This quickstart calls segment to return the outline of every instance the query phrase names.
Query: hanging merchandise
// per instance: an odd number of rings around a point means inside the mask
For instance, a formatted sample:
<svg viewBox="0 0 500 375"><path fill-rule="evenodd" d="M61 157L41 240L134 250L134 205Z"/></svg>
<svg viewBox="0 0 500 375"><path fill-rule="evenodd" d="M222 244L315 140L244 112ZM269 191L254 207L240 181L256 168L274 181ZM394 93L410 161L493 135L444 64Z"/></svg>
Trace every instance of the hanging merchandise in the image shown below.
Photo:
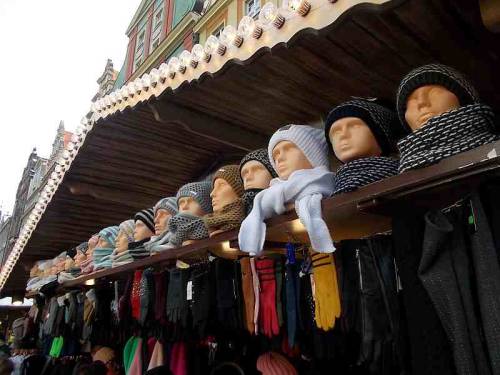
<svg viewBox="0 0 500 375"><path fill-rule="evenodd" d="M141 312L141 283L143 271L141 270L136 270L134 273L132 286L130 298L131 311L131 315L135 320L139 321Z"/></svg>
<svg viewBox="0 0 500 375"><path fill-rule="evenodd" d="M240 283L241 277L239 267L239 263L224 259L220 258L214 260L215 268L216 287L217 311L218 324L227 330L239 330L241 327L241 321L240 300L241 296Z"/></svg>
<svg viewBox="0 0 500 375"><path fill-rule="evenodd" d="M300 265L294 258L295 247L291 244L287 244L287 248L290 247L293 255L292 257L287 257L287 261L285 265L285 311L286 329L289 348L293 348L296 344L297 332L301 326L300 317L300 290L299 273Z"/></svg>
<svg viewBox="0 0 500 375"><path fill-rule="evenodd" d="M187 298L187 288L191 270L189 269L180 269L176 268L169 271L169 281L166 305L167 320L173 324L177 324L184 328L187 326L187 322L189 310L189 304Z"/></svg>
<svg viewBox="0 0 500 375"><path fill-rule="evenodd" d="M213 315L215 296L212 266L211 262L204 262L193 267L191 274L191 284L188 283L188 288L192 288L188 292L193 292L187 295L188 301L191 296L191 309L193 321L193 328L197 331L200 338L204 338L205 337L210 320Z"/></svg>
<svg viewBox="0 0 500 375"><path fill-rule="evenodd" d="M259 278L260 291L259 294L259 329L264 335L270 338L279 334L279 326L278 317L276 309L276 290L275 267L275 263L273 259L258 259L255 263L256 270Z"/></svg>
<svg viewBox="0 0 500 375"><path fill-rule="evenodd" d="M255 297L253 285L252 267L251 266L249 257L244 257L239 260L241 272L241 278L242 292L244 307L244 313L243 317L244 325L246 329L251 335L255 334L254 314L255 304Z"/></svg>
<svg viewBox="0 0 500 375"><path fill-rule="evenodd" d="M95 270L102 268L111 268L112 264L111 256L115 247L115 241L119 231L119 226L112 226L102 229L99 233L99 240L92 254L94 266Z"/></svg>
<svg viewBox="0 0 500 375"><path fill-rule="evenodd" d="M154 213L155 235L151 237L150 241L146 242L143 246L151 253L155 253L162 250L161 246L166 244L169 242L170 234L168 227L170 219L178 213L177 199L174 197L166 197L157 202L153 209Z"/></svg>
<svg viewBox="0 0 500 375"><path fill-rule="evenodd" d="M261 355L257 360L257 368L261 373L263 375L272 375L276 374L283 375L296 375L298 374L296 370L285 357L275 352L268 352Z"/></svg>

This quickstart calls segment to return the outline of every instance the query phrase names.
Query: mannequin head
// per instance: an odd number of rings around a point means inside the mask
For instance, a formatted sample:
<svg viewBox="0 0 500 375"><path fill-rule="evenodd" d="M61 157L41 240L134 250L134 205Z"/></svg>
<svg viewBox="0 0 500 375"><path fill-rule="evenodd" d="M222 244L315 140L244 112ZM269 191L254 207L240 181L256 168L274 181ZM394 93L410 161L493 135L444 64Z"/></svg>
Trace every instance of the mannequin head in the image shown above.
<svg viewBox="0 0 500 375"><path fill-rule="evenodd" d="M327 151L328 147L323 135L323 131L306 125L287 125L277 130L271 138L268 147L268 154L270 161L281 180L287 180L294 171L320 167L324 167L328 168L329 164Z"/></svg>
<svg viewBox="0 0 500 375"><path fill-rule="evenodd" d="M154 221L153 209L149 208L151 209L146 209L142 210L135 214L134 219L135 223L134 234L134 241L141 241L145 239L150 238L154 233L155 228Z"/></svg>
<svg viewBox="0 0 500 375"><path fill-rule="evenodd" d="M272 179L273 178L278 177L269 160L267 150L263 149L258 149L249 153L241 160L239 168L241 178L244 186L244 190L255 189L264 189L268 188Z"/></svg>
<svg viewBox="0 0 500 375"><path fill-rule="evenodd" d="M226 206L238 200L243 193L243 185L239 173L239 167L236 165L228 165L220 168L215 174L213 178L213 188L210 195L214 212L220 211Z"/></svg>
<svg viewBox="0 0 500 375"><path fill-rule="evenodd" d="M177 202L175 197L169 197L161 200L155 205L154 210L154 215L155 235L158 236L164 233L168 228L168 224L171 217L175 215L178 211Z"/></svg>
<svg viewBox="0 0 500 375"><path fill-rule="evenodd" d="M95 248L96 247L99 240L99 235L97 234L95 234L89 239L88 244L88 249L86 253L87 258L91 258Z"/></svg>
<svg viewBox="0 0 500 375"><path fill-rule="evenodd" d="M416 131L425 125L429 119L442 114L448 111L459 108L460 106L459 100L455 94L442 86L436 85L425 85L414 90L409 96L406 102L405 120L412 130L412 131Z"/></svg>
<svg viewBox="0 0 500 375"><path fill-rule="evenodd" d="M362 99L355 99L343 103L334 108L328 115L325 121L325 136L334 153L335 157L342 163L346 163L357 159L387 155L395 151L395 145L397 137L396 132L399 128L395 125L397 120L394 112L388 109L372 100Z"/></svg>
<svg viewBox="0 0 500 375"><path fill-rule="evenodd" d="M479 103L479 97L475 89L461 73L450 67L439 64L429 64L417 68L413 70L404 77L399 86L397 96L397 104L398 116L405 133L408 134L417 130L425 126L429 120L448 111L457 109L460 107L472 104Z"/></svg>
<svg viewBox="0 0 500 375"><path fill-rule="evenodd" d="M129 243L134 241L134 233L135 225L134 220L130 219L123 222L119 225L119 232L117 236L116 241L115 249L117 253L120 253L126 251Z"/></svg>
<svg viewBox="0 0 500 375"><path fill-rule="evenodd" d="M211 189L211 183L208 181L203 181L199 182L189 183L180 188L176 196L179 210L179 213L185 213L200 217L212 212L212 207L210 195Z"/></svg>
<svg viewBox="0 0 500 375"><path fill-rule="evenodd" d="M114 248L115 246L116 237L117 237L119 231L119 227L117 226L113 226L102 229L99 233L99 239L96 247L101 248Z"/></svg>

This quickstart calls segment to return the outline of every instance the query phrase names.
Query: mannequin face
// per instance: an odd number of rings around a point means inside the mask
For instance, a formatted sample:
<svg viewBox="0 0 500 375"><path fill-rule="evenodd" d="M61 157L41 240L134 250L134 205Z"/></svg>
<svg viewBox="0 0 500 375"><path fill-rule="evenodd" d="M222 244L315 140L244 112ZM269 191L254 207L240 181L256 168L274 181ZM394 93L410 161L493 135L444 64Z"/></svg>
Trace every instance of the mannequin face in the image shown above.
<svg viewBox="0 0 500 375"><path fill-rule="evenodd" d="M153 233L141 220L137 220L135 223L134 236L134 240L136 241L140 241L152 236L154 234Z"/></svg>
<svg viewBox="0 0 500 375"><path fill-rule="evenodd" d="M192 214L192 215L200 217L205 215L206 213L205 212L197 201L192 197L181 197L178 201L179 212L182 212Z"/></svg>
<svg viewBox="0 0 500 375"><path fill-rule="evenodd" d="M308 169L312 169L313 167L302 151L293 143L288 141L280 141L274 148L272 154L273 159L276 165L277 172L280 179L287 180L291 173L297 170Z"/></svg>
<svg viewBox="0 0 500 375"><path fill-rule="evenodd" d="M332 144L333 150L337 158L344 163L354 160L362 158L381 155L382 151L368 125L362 119L355 117L345 117L334 122L331 127L329 133L329 138Z"/></svg>
<svg viewBox="0 0 500 375"><path fill-rule="evenodd" d="M405 118L412 131L415 131L424 126L428 120L443 113L460 107L459 101L456 95L442 86L436 85L426 85L414 90L407 100L406 107Z"/></svg>
<svg viewBox="0 0 500 375"><path fill-rule="evenodd" d="M270 173L265 166L261 163L255 160L251 160L244 164L241 170L241 177L243 181L245 190L252 189L265 189L269 187L272 177Z"/></svg>
<svg viewBox="0 0 500 375"><path fill-rule="evenodd" d="M75 264L76 266L80 266L80 264L86 260L86 255L80 251L77 251L77 254L75 256Z"/></svg>
<svg viewBox="0 0 500 375"><path fill-rule="evenodd" d="M163 209L158 209L155 215L154 221L155 225L155 235L159 235L163 233L167 230L169 221L172 216L167 210Z"/></svg>
<svg viewBox="0 0 500 375"><path fill-rule="evenodd" d="M220 211L227 205L236 201L239 197L234 190L227 181L221 178L217 178L214 183L213 189L210 195L212 199L212 204L214 212Z"/></svg>
<svg viewBox="0 0 500 375"><path fill-rule="evenodd" d="M116 241L116 251L119 253L126 251L128 247L128 239L126 234L121 230L120 230L117 236Z"/></svg>
<svg viewBox="0 0 500 375"><path fill-rule="evenodd" d="M96 247L101 248L108 248L112 246L110 244L105 238L101 237L100 237Z"/></svg>

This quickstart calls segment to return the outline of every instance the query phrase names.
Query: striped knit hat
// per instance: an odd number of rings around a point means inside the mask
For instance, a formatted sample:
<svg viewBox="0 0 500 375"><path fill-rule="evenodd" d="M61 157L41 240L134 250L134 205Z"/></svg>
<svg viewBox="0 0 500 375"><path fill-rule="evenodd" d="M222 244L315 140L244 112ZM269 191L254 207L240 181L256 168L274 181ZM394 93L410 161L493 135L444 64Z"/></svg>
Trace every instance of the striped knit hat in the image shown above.
<svg viewBox="0 0 500 375"><path fill-rule="evenodd" d="M398 89L396 100L397 100L397 110L399 119L406 135L412 132L405 119L406 105L409 96L418 88L427 85L437 85L442 86L455 94L459 100L461 106L477 103L479 103L479 96L475 89L465 77L465 76L456 70L448 66L434 63L419 67L413 70L403 78Z"/></svg>
<svg viewBox="0 0 500 375"><path fill-rule="evenodd" d="M153 209L155 216L159 209L163 209L168 211L171 215L176 215L178 212L177 199L174 197L166 197L168 198L164 198L157 202Z"/></svg>
<svg viewBox="0 0 500 375"><path fill-rule="evenodd" d="M191 197L195 199L199 203L201 207L207 214L212 212L213 210L210 195L212 189L212 185L210 181L202 181L196 182L189 183L181 187L178 191L176 197L178 203L180 198L185 197Z"/></svg>
<svg viewBox="0 0 500 375"><path fill-rule="evenodd" d="M268 352L263 354L257 358L257 369L264 375L298 375L297 371L284 356L275 352Z"/></svg>
<svg viewBox="0 0 500 375"><path fill-rule="evenodd" d="M325 139L322 129L318 129L310 126L302 125L295 125L291 124L282 127L274 133L269 142L268 149L268 158L276 172L276 165L272 156L273 150L278 143L282 141L289 141L295 144L304 154L313 167L325 166L329 167L328 152L328 145Z"/></svg>
<svg viewBox="0 0 500 375"><path fill-rule="evenodd" d="M152 207L147 209L144 209L138 212L134 215L134 222L137 222L138 220L142 221L154 234L155 229L154 220L154 215Z"/></svg>
<svg viewBox="0 0 500 375"><path fill-rule="evenodd" d="M99 237L100 237L106 240L111 246L111 247L115 247L115 242L119 231L119 227L117 226L111 226L101 230L99 233Z"/></svg>
<svg viewBox="0 0 500 375"><path fill-rule="evenodd" d="M220 178L226 181L233 189L236 194L240 197L243 195L244 190L242 181L239 172L239 165L227 165L218 169L214 175L212 179L212 183L215 183L216 179Z"/></svg>
<svg viewBox="0 0 500 375"><path fill-rule="evenodd" d="M325 122L325 138L331 148L332 146L329 134L331 127L335 121L347 117L354 117L359 118L365 122L369 127L382 151L382 155L387 155L396 151L396 141L399 137L397 133L399 129L396 114L392 111L383 106L371 101L363 99L354 99L341 104L334 108L328 115Z"/></svg>
<svg viewBox="0 0 500 375"><path fill-rule="evenodd" d="M246 163L250 161L254 160L262 164L269 172L273 178L278 177L276 172L273 167L269 159L268 153L266 149L258 149L253 151L252 151L243 157L243 158L240 162L239 169L241 175L241 170Z"/></svg>
<svg viewBox="0 0 500 375"><path fill-rule="evenodd" d="M134 240L134 233L135 223L133 219L130 219L123 222L119 225L119 230L125 234L128 242L133 242Z"/></svg>

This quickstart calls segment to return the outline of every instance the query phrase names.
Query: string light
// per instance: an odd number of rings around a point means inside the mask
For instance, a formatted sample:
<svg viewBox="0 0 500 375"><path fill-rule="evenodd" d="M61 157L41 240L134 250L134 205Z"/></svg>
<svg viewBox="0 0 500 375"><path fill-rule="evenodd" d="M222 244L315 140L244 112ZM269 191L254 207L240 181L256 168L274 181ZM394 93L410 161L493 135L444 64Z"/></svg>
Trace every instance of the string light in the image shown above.
<svg viewBox="0 0 500 375"><path fill-rule="evenodd" d="M191 52L184 50L180 55L179 57L180 65L179 69L183 74L186 70L187 66L191 65L192 57Z"/></svg>
<svg viewBox="0 0 500 375"><path fill-rule="evenodd" d="M302 16L306 16L309 12L311 8L311 4L308 1L304 0L284 0L283 7L289 10L297 13L301 15Z"/></svg>
<svg viewBox="0 0 500 375"><path fill-rule="evenodd" d="M241 20L238 27L238 32L243 38L247 38L251 36L252 36L256 39L260 38L263 32L263 28L259 26L252 17L248 16L244 16Z"/></svg>
<svg viewBox="0 0 500 375"><path fill-rule="evenodd" d="M180 71L181 64L180 63L179 58L175 57L170 58L169 62L168 63L169 75L172 80L175 76L176 72ZM180 72L183 73L183 71Z"/></svg>
<svg viewBox="0 0 500 375"><path fill-rule="evenodd" d="M217 52L222 56L225 52L226 47L220 44L220 42L218 38L213 35L210 35L207 39L205 43L205 53L210 56Z"/></svg>
<svg viewBox="0 0 500 375"><path fill-rule="evenodd" d="M239 47L243 44L243 38L240 34L239 36L237 30L231 25L227 25L223 30L220 36L220 40L221 44L228 48L232 45L236 45L234 46Z"/></svg>
<svg viewBox="0 0 500 375"><path fill-rule="evenodd" d="M210 55L209 55L205 52L205 48L200 44L195 44L192 49L191 54L192 59L191 64L194 68L196 68L199 62L203 60L207 63L210 59Z"/></svg>
<svg viewBox="0 0 500 375"><path fill-rule="evenodd" d="M278 29L283 26L285 22L285 18L280 14L278 10L273 3L267 2L262 8L259 15L259 20L262 24L266 26L272 24Z"/></svg>

